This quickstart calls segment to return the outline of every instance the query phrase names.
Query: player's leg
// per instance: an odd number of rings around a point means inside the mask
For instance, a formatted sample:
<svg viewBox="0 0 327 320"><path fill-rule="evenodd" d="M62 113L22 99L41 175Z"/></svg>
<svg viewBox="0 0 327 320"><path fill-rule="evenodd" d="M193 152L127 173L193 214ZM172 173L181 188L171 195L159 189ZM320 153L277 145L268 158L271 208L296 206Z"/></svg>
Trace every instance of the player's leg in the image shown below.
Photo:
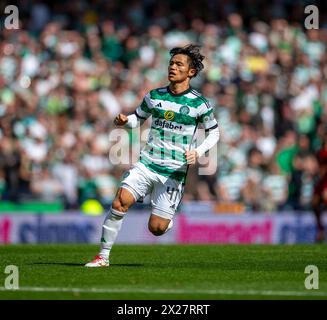
<svg viewBox="0 0 327 320"><path fill-rule="evenodd" d="M109 266L109 258L110 252L119 232L120 231L125 213L128 211L129 207L135 203L135 198L131 192L124 188L119 188L116 195L108 214L106 217L102 226L101 245L101 249L99 254L90 262L85 265L87 267L96 267Z"/></svg>
<svg viewBox="0 0 327 320"><path fill-rule="evenodd" d="M112 206L104 222L102 227L101 246L100 256L109 259L110 251L117 237L119 231L120 231L123 220L125 214L128 210L135 202L135 198L131 192L126 189L121 187L118 191L113 201Z"/></svg>
<svg viewBox="0 0 327 320"><path fill-rule="evenodd" d="M152 212L149 220L148 227L151 233L157 236L162 235L172 228L173 224L173 218L176 211L181 200L184 189L183 184L179 182L172 179L168 179L165 184L160 181L157 181L154 186L151 198Z"/></svg>
<svg viewBox="0 0 327 320"><path fill-rule="evenodd" d="M153 234L157 236L163 235L165 233L173 226L173 220L169 218L164 218L157 215L156 216L155 211L153 211L154 213L151 214L148 224L149 231Z"/></svg>
<svg viewBox="0 0 327 320"><path fill-rule="evenodd" d="M99 255L95 257L96 258L85 266L89 267L109 266L109 257L111 249L121 228L124 216L128 210L138 199L146 194L151 186L151 182L149 180L139 168L135 167L125 173L125 176L117 193L110 209L109 213L105 219L102 227L101 244L101 249Z"/></svg>

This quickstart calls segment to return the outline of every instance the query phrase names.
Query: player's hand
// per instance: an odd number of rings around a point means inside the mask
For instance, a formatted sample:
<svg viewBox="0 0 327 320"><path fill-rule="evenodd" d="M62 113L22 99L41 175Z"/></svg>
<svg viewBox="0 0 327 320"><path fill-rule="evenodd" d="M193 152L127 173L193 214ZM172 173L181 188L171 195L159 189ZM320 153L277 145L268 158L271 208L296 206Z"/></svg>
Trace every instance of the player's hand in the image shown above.
<svg viewBox="0 0 327 320"><path fill-rule="evenodd" d="M191 150L193 151L186 151L185 154L186 160L188 165L190 165L195 164L198 157L197 151L195 150Z"/></svg>
<svg viewBox="0 0 327 320"><path fill-rule="evenodd" d="M114 124L118 126L122 126L126 124L128 121L128 120L127 116L123 114L119 114L114 120Z"/></svg>

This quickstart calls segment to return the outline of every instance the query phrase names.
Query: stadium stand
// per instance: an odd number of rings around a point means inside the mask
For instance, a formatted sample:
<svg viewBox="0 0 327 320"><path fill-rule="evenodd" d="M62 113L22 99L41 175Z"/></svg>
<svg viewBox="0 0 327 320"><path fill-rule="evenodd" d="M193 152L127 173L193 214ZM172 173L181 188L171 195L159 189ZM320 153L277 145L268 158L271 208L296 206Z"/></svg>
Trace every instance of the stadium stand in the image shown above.
<svg viewBox="0 0 327 320"><path fill-rule="evenodd" d="M166 67L169 57L167 49L192 42L199 43L206 57L204 73L191 84L204 94L214 106L221 132L218 150L218 166L215 174L198 176L195 168L190 169L184 201L212 201L241 204L249 211L308 210L319 168L315 155L321 144L327 121L327 55L326 51L327 35L326 7L320 12L320 30L305 30L303 24L304 17L302 1L257 1L255 6L252 1L193 1L183 2L150 0L144 1L81 1L76 5L66 1L25 1L19 6L21 23L19 30L7 30L2 26L0 39L0 211L19 205L23 211L27 204L48 203L53 210L78 209L88 199L96 199L106 207L110 204L126 166L112 164L108 158L109 146L108 136L114 127L112 121L119 112L131 113L149 89L167 84ZM131 137L130 144L136 143L137 138Z"/></svg>

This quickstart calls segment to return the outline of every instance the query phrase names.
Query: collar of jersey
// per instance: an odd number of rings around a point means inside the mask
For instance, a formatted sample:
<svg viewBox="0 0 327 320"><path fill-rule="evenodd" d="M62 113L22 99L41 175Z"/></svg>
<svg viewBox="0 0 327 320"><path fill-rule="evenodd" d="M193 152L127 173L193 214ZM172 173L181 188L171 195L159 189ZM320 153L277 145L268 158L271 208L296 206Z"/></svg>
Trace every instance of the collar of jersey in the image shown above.
<svg viewBox="0 0 327 320"><path fill-rule="evenodd" d="M168 85L167 87L167 91L173 96L180 96L184 95L188 93L192 90L192 87L191 86L186 90L178 94L174 94L170 89Z"/></svg>

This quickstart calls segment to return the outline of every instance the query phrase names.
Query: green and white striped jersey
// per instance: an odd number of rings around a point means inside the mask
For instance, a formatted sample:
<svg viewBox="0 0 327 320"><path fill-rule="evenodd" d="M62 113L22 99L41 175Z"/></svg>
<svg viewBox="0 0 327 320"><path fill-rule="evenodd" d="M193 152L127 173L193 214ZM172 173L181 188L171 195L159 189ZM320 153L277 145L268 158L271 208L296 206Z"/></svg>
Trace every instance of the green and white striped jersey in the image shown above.
<svg viewBox="0 0 327 320"><path fill-rule="evenodd" d="M213 110L208 101L199 93L195 90L191 88L184 92L179 94L173 94L167 87L152 90L145 96L141 104L135 111L136 116L143 121L152 115L152 120L151 127L147 142L140 154L140 162L153 171L164 176L173 178L184 183L186 177L187 165L184 152L190 150L190 146L194 135L198 126L207 129L212 129L218 126Z"/></svg>

